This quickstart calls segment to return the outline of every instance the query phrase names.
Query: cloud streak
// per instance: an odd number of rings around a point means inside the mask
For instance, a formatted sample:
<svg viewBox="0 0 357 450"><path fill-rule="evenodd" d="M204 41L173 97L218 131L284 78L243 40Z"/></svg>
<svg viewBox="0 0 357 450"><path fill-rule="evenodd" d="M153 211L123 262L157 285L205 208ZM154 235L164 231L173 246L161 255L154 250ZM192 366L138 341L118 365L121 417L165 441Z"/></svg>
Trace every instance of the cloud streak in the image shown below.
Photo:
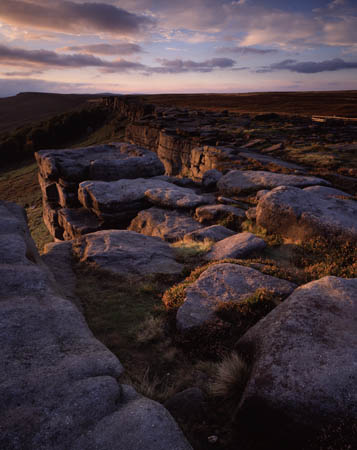
<svg viewBox="0 0 357 450"><path fill-rule="evenodd" d="M104 44L97 44L77 46L73 46L65 47L61 50L69 52L76 52L89 54L110 55L128 55L145 52L140 45L132 43L126 43L108 44L102 43Z"/></svg>
<svg viewBox="0 0 357 450"><path fill-rule="evenodd" d="M305 74L311 74L323 72L329 72L342 70L347 69L357 69L357 62L349 62L339 58L334 58L334 59L317 62L309 61L303 62L299 62L293 59L289 59L263 67L257 70L258 73L264 73L282 70L287 70L293 72Z"/></svg>
<svg viewBox="0 0 357 450"><path fill-rule="evenodd" d="M99 2L97 3L76 3L72 1L53 1L39 4L33 0L1 0L0 5L0 19L7 24L18 26L19 25L71 34L100 32L109 33L115 35L131 35L139 33L154 24L154 20L150 17L131 13L119 7L109 4Z"/></svg>
<svg viewBox="0 0 357 450"><path fill-rule="evenodd" d="M229 58L214 58L199 62L188 60L177 59L173 60L161 59L156 60L161 64L161 67L154 67L149 69L149 72L154 73L172 73L199 72L204 73L211 72L218 69L231 69L235 66L236 62Z"/></svg>
<svg viewBox="0 0 357 450"><path fill-rule="evenodd" d="M271 53L276 53L279 51L276 49L261 49L253 47L249 47L238 46L234 47L220 47L216 49L216 53L231 53L238 54L243 56L252 55L263 55Z"/></svg>

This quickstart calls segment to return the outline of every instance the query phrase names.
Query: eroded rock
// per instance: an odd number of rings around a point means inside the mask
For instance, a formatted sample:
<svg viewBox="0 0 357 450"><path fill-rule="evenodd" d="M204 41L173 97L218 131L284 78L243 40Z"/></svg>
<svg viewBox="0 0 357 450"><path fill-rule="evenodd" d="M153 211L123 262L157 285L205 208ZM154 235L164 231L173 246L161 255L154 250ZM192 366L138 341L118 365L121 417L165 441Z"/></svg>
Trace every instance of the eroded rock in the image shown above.
<svg viewBox="0 0 357 450"><path fill-rule="evenodd" d="M140 212L132 221L128 229L149 236L156 236L171 242L182 239L186 234L199 229L203 226L191 217L191 216L181 213L154 207Z"/></svg>
<svg viewBox="0 0 357 450"><path fill-rule="evenodd" d="M207 322L213 320L216 316L215 312L219 304L233 301L238 303L243 301L250 297L259 289L264 289L280 297L289 295L296 287L293 283L263 274L257 270L235 264L224 263L211 266L201 274L197 281L190 286L186 288L186 296L184 304L180 307L177 313L176 322L178 329L182 331L186 331L193 327L201 326Z"/></svg>
<svg viewBox="0 0 357 450"><path fill-rule="evenodd" d="M217 242L226 238L234 235L235 232L223 226L219 225L214 225L205 227L192 232L185 235L184 240L203 241L207 240Z"/></svg>
<svg viewBox="0 0 357 450"><path fill-rule="evenodd" d="M244 258L255 252L263 251L266 246L265 241L251 233L247 232L242 232L244 233L239 233L221 240L215 244L213 246L209 253L205 254L205 259L210 260L217 260L229 258Z"/></svg>

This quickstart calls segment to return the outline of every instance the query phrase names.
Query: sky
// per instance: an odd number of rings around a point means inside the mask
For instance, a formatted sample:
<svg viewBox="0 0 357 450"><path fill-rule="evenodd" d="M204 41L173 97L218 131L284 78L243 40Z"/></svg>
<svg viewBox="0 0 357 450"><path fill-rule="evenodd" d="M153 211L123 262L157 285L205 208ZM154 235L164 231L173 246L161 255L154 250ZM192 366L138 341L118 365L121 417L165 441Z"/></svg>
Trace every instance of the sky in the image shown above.
<svg viewBox="0 0 357 450"><path fill-rule="evenodd" d="M0 98L26 91L73 93L162 93L292 91L357 89L357 0L236 0L0 0Z"/></svg>

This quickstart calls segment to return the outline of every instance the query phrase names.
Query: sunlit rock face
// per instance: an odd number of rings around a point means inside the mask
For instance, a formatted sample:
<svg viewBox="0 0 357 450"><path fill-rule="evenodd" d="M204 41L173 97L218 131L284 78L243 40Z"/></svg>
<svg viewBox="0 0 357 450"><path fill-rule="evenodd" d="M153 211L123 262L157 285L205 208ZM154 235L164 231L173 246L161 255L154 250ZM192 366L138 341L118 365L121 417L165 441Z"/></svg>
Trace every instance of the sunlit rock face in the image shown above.
<svg viewBox="0 0 357 450"><path fill-rule="evenodd" d="M265 171L252 171L248 170L244 171L238 170L232 170L222 177L218 182L218 188L221 193L225 195L235 195L249 193L258 191L262 189L271 189L280 186L288 186L305 187L315 185L329 185L329 182L320 178L308 176L296 175L290 175L278 173L274 173Z"/></svg>
<svg viewBox="0 0 357 450"><path fill-rule="evenodd" d="M172 418L163 406L140 395L133 388L119 384L118 379L123 370L118 358L93 336L80 312L72 301L63 295L50 271L40 258L28 231L24 210L11 203L0 202L0 335L1 339L0 358L1 371L0 386L0 421L1 425L0 444L1 449L79 449L104 449L162 450L170 448L186 450L191 448ZM59 262L63 259L57 261L56 272L62 271ZM165 245L160 240L157 245Z"/></svg>
<svg viewBox="0 0 357 450"><path fill-rule="evenodd" d="M257 270L236 264L223 263L211 266L201 274L197 281L186 289L186 297L184 302L177 312L176 322L177 326L180 331L187 331L195 327L203 326L216 318L215 311L219 305L232 301L238 303L244 301L255 293L259 289L263 288L279 296L288 296L296 287L293 283L263 274Z"/></svg>
<svg viewBox="0 0 357 450"><path fill-rule="evenodd" d="M277 233L296 241L322 236L339 240L357 240L357 203L346 194L340 191L329 188L317 187L305 189L281 186L262 197L257 206L257 224L264 227L271 232Z"/></svg>
<svg viewBox="0 0 357 450"><path fill-rule="evenodd" d="M269 424L270 431L278 436L289 433L289 429L311 429L321 431L322 427L331 423L347 424L355 421L357 410L357 388L356 379L357 353L356 349L357 335L357 279L346 279L330 276L319 279L297 288L288 298L248 331L238 342L238 349L250 357L252 370L240 404L239 420L248 420L253 417L257 427L260 423Z"/></svg>

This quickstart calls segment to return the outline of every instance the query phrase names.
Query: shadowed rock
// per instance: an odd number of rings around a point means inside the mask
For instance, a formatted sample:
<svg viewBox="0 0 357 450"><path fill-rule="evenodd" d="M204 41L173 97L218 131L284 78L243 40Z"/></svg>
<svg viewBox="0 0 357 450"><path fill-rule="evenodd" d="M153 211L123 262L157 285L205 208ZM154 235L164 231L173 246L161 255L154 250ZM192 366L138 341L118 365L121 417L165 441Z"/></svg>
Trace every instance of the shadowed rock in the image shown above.
<svg viewBox="0 0 357 450"><path fill-rule="evenodd" d="M216 221L222 219L229 218L233 219L238 223L242 222L245 218L245 213L243 209L228 205L219 204L215 205L208 205L197 208L195 213L198 220L201 223Z"/></svg>
<svg viewBox="0 0 357 450"><path fill-rule="evenodd" d="M345 279L329 276L299 287L287 299L247 332L238 342L238 349L249 353L252 363L252 371L240 404L239 420L249 420L253 418L256 426L269 423L269 431L279 435L283 431L287 432L297 426L311 428L320 431L323 425L336 422L346 424L350 418L354 423L357 413L357 387L356 378L357 356L357 279ZM339 429L339 433L344 433L344 425Z"/></svg>
<svg viewBox="0 0 357 450"><path fill-rule="evenodd" d="M208 240L216 242L220 241L235 234L235 232L223 226L219 225L213 225L208 227L202 228L187 234L184 237L185 240L203 241L207 239Z"/></svg>
<svg viewBox="0 0 357 450"><path fill-rule="evenodd" d="M13 251L12 257L0 261L0 341L0 448L28 450L32 449L55 450L79 449L112 450L168 449L187 450L191 448L167 411L160 405L137 394L133 389L120 385L118 381L123 369L118 359L93 336L77 307L61 294L51 273L41 260L27 229L24 211L16 205L0 202L0 255L5 255L9 249Z"/></svg>
<svg viewBox="0 0 357 450"><path fill-rule="evenodd" d="M221 240L215 244L213 246L209 253L205 257L206 260L216 260L228 258L243 258L248 256L254 252L264 250L266 244L264 240L258 237L251 233L247 232L242 232L244 233L239 233Z"/></svg>
<svg viewBox="0 0 357 450"><path fill-rule="evenodd" d="M357 240L357 202L352 199L336 197L336 190L323 188L310 190L290 187L279 187L266 194L259 202L257 208L257 224L271 232L278 233L295 241L321 236L341 240L350 239Z"/></svg>
<svg viewBox="0 0 357 450"><path fill-rule="evenodd" d="M197 281L190 286L186 288L186 296L184 304L178 309L176 320L177 326L182 332L196 326L202 326L203 324L212 320L216 317L215 312L219 304L233 301L238 303L242 302L254 294L257 289L264 289L280 296L288 296L296 287L293 283L263 274L257 270L235 264L222 263L211 266L201 274Z"/></svg>
<svg viewBox="0 0 357 450"><path fill-rule="evenodd" d="M163 239L171 242L173 241L182 239L185 235L191 232L202 228L202 226L190 216L179 212L166 210L154 207L140 212L132 221L128 229L140 233L150 236L157 236Z"/></svg>
<svg viewBox="0 0 357 450"><path fill-rule="evenodd" d="M222 194L229 195L235 195L253 192L263 189L271 189L280 186L290 186L305 187L315 185L329 185L330 183L322 179L316 177L295 175L289 175L264 171L250 171L232 170L222 177L217 184L219 190Z"/></svg>
<svg viewBox="0 0 357 450"><path fill-rule="evenodd" d="M169 245L158 238L153 237L126 230L105 230L83 236L78 242L80 246L75 248L82 262L92 263L101 268L119 274L131 275L166 274L179 274L182 270L182 265L176 262L174 252Z"/></svg>

